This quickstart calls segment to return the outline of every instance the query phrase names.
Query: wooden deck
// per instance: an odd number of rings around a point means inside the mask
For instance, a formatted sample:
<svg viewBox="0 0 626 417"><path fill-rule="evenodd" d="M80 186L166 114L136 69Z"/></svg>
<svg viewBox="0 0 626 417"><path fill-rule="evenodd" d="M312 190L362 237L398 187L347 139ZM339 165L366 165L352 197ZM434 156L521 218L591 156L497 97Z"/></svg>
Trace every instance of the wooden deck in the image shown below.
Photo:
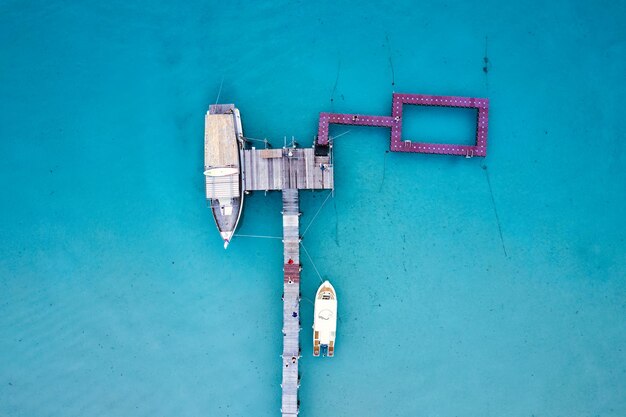
<svg viewBox="0 0 626 417"><path fill-rule="evenodd" d="M304 148L286 147L277 149L246 149L242 151L243 181L244 191L282 191L283 211L283 327L282 377L281 386L282 390L281 411L283 417L296 417L299 412L298 390L300 385L298 368L300 356L299 334L301 329L299 305L300 299L300 264L299 207L298 190L303 189L315 190L334 189L334 176L331 151L324 155L315 155L315 148Z"/></svg>
<svg viewBox="0 0 626 417"><path fill-rule="evenodd" d="M208 112L205 117L205 156L204 169L209 170L213 168L234 168L239 170L240 158L237 136L235 115L231 109L231 112L226 114L213 114ZM230 199L240 196L240 183L238 174L217 176L205 175L205 187L207 199Z"/></svg>
<svg viewBox="0 0 626 417"><path fill-rule="evenodd" d="M235 125L235 119L233 114L211 114L207 113L205 117L205 169L211 167L238 167L239 163L239 150L237 145Z"/></svg>
<svg viewBox="0 0 626 417"><path fill-rule="evenodd" d="M266 191L290 189L332 189L334 185L333 166L330 156L315 156L313 148L289 148L276 149L251 149L243 151L244 179L244 190L249 191Z"/></svg>
<svg viewBox="0 0 626 417"><path fill-rule="evenodd" d="M299 224L298 189L284 189L283 194L283 233L284 253L283 324L282 383L281 381L282 392L281 411L283 417L296 417L299 411L298 398L299 378L298 367L300 355L299 334L301 328L299 307L300 295L300 290L299 233Z"/></svg>

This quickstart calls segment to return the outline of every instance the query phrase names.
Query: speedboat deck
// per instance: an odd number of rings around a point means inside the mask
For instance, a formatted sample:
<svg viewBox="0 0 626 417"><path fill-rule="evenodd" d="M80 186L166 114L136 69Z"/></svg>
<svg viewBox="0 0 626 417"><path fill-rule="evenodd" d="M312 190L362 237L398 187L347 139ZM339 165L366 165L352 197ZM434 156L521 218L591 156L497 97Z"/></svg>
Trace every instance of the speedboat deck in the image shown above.
<svg viewBox="0 0 626 417"><path fill-rule="evenodd" d="M334 287L328 281L324 281L318 289L315 299L313 334L313 356L324 356L333 357L335 347L337 312L337 299Z"/></svg>

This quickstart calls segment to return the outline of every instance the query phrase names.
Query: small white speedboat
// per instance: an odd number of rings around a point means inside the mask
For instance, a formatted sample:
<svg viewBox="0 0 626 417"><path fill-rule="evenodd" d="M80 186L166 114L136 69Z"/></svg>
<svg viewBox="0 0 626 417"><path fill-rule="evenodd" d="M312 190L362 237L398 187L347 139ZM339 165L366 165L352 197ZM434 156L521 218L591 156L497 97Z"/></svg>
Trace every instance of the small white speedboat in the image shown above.
<svg viewBox="0 0 626 417"><path fill-rule="evenodd" d="M328 281L324 281L318 289L315 299L314 310L313 341L313 356L326 356L330 357L334 356L336 333L337 309L337 299L334 287Z"/></svg>

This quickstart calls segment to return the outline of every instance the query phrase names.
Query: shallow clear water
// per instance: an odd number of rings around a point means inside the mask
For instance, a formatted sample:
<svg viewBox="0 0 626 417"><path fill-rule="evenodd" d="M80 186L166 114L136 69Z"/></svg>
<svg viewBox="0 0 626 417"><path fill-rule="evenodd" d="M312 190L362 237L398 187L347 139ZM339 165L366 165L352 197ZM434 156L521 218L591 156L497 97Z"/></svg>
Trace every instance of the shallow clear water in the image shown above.
<svg viewBox="0 0 626 417"><path fill-rule="evenodd" d="M626 7L623 1L592 4L585 2L395 2L386 5L362 2L276 2L252 7L242 2L6 2L0 5L0 376L0 416L274 416L280 414L281 240L238 238L225 253L203 198L203 115L223 84L220 102L235 102L241 111L246 135L281 145L285 135L309 146L320 110L389 115L392 91L491 98L488 158L388 154L388 129L332 127L334 135L350 130L336 142L336 191L303 239L321 275L332 280L341 300L337 356L329 361L311 357L312 304L303 301L301 416L625 416L626 354L625 133L622 100L626 93ZM280 194L250 196L240 233L280 236ZM462 142L469 125L463 115L438 113L415 121L416 134L450 135ZM308 224L327 194L301 192L303 226ZM303 295L311 299L319 282L310 261L303 259Z"/></svg>

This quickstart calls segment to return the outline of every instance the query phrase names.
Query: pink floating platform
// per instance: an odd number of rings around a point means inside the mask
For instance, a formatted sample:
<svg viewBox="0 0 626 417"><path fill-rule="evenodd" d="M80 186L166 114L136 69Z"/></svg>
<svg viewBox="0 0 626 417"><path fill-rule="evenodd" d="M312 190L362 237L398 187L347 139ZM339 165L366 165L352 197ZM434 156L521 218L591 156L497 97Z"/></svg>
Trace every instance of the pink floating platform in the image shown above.
<svg viewBox="0 0 626 417"><path fill-rule="evenodd" d="M391 127L390 151L395 152L404 152L472 156L486 156L488 123L489 100L485 98L474 98L450 96L438 96L414 94L402 94L394 93L392 103L392 116L376 116L353 114L320 113L318 130L317 145L328 145L329 124L336 124L383 127ZM478 110L475 144L472 146L452 144L439 144L407 141L402 139L402 124L403 108L404 104L424 106L439 106L476 109Z"/></svg>

